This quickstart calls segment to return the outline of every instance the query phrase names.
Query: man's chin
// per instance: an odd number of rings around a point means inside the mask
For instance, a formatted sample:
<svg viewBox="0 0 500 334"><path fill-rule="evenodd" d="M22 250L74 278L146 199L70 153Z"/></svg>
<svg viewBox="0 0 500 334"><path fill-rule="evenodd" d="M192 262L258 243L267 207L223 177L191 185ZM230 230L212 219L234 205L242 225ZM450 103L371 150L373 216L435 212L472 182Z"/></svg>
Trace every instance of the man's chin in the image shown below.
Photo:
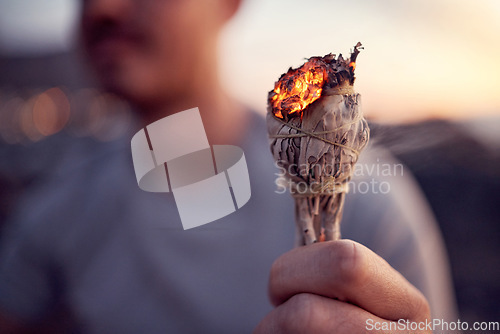
<svg viewBox="0 0 500 334"><path fill-rule="evenodd" d="M100 69L96 67L96 73L98 81L102 89L107 92L112 93L126 100L129 100L139 93L137 91L140 85L136 85L137 79L133 76L127 73L116 68L105 67Z"/></svg>
<svg viewBox="0 0 500 334"><path fill-rule="evenodd" d="M141 85L138 81L127 80L129 81L117 80L111 80L108 77L107 80L102 80L101 83L102 89L107 92L113 94L122 99L126 101L130 104L134 106L139 108L153 104L152 101L156 100L152 91L147 89L147 85L145 84Z"/></svg>
<svg viewBox="0 0 500 334"><path fill-rule="evenodd" d="M103 90L107 92L112 93L124 99L129 100L138 94L137 89L145 85L138 84L141 72L140 69L135 68L126 62L126 57L119 60L112 58L108 59L104 57L100 58L96 57L92 59L91 66L98 82Z"/></svg>
<svg viewBox="0 0 500 334"><path fill-rule="evenodd" d="M121 64L116 64L112 66L101 68L100 72L96 67L97 78L101 85L101 88L108 92L112 93L125 100L132 105L139 107L151 107L165 101L174 99L180 96L185 95L183 91L188 85L180 82L182 80L167 80L164 76L160 76L157 71L153 71L145 66L115 66Z"/></svg>

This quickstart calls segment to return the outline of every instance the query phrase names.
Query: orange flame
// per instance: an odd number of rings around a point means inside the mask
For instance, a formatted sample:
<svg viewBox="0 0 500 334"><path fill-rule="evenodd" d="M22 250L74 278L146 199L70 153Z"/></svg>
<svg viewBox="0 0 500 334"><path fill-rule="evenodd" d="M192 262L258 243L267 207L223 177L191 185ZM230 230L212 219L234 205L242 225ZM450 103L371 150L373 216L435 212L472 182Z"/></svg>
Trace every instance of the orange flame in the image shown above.
<svg viewBox="0 0 500 334"><path fill-rule="evenodd" d="M327 73L325 66L315 59L311 59L298 69L294 70L291 69L276 82L275 87L272 93L270 102L275 116L283 119L283 114L289 115L300 112L320 97Z"/></svg>
<svg viewBox="0 0 500 334"><path fill-rule="evenodd" d="M349 65L350 69L351 67L353 72L356 68L356 63L354 62L350 62Z"/></svg>

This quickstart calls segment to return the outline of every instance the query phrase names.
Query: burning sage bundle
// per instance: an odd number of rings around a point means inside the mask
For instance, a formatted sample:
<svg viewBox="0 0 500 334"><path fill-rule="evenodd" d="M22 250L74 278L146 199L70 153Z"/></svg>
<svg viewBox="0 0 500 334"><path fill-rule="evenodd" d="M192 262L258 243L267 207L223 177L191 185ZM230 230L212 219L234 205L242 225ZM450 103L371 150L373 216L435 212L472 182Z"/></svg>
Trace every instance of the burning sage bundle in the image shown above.
<svg viewBox="0 0 500 334"><path fill-rule="evenodd" d="M348 191L348 184L361 151L369 140L369 129L360 108L360 95L353 91L355 62L362 44L358 42L349 58L344 59L341 54L337 57L333 54L309 58L306 63L296 69L291 68L276 82L273 90L269 92L267 122L271 151L277 164L284 173L277 181L280 186L288 188L295 199L295 209L297 232L297 245L311 244L319 240L335 240L340 238L340 221L342 217L345 195Z"/></svg>

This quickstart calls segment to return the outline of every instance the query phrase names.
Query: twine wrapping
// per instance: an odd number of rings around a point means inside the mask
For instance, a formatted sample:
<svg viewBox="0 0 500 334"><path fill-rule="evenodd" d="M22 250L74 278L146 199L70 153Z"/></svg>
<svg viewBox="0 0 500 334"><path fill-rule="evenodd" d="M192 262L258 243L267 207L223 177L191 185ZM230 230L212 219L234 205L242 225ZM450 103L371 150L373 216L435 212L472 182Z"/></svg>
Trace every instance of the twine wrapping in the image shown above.
<svg viewBox="0 0 500 334"><path fill-rule="evenodd" d="M358 113L354 119L332 130L315 132L306 130L289 123L280 118L273 115L273 117L287 126L291 128L300 132L296 134L281 134L269 135L269 138L297 138L307 136L315 138L329 144L350 150L356 154L356 161L359 156L360 152L354 148L344 145L340 143L331 141L324 137L321 137L321 135L325 135L333 133L339 130L349 126L362 120L363 118L362 114ZM345 95L343 94L329 94L332 95Z"/></svg>

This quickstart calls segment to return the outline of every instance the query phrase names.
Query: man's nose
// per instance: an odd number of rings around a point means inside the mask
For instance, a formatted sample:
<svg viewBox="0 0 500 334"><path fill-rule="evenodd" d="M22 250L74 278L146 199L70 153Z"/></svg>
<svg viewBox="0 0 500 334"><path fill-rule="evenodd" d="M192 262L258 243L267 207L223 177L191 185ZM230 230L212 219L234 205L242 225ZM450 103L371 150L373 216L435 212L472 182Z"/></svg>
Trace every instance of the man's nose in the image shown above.
<svg viewBox="0 0 500 334"><path fill-rule="evenodd" d="M137 3L137 1L129 0L83 0L82 11L82 16L84 20L88 20L92 21L97 20L119 20L128 19L134 10L134 3Z"/></svg>

